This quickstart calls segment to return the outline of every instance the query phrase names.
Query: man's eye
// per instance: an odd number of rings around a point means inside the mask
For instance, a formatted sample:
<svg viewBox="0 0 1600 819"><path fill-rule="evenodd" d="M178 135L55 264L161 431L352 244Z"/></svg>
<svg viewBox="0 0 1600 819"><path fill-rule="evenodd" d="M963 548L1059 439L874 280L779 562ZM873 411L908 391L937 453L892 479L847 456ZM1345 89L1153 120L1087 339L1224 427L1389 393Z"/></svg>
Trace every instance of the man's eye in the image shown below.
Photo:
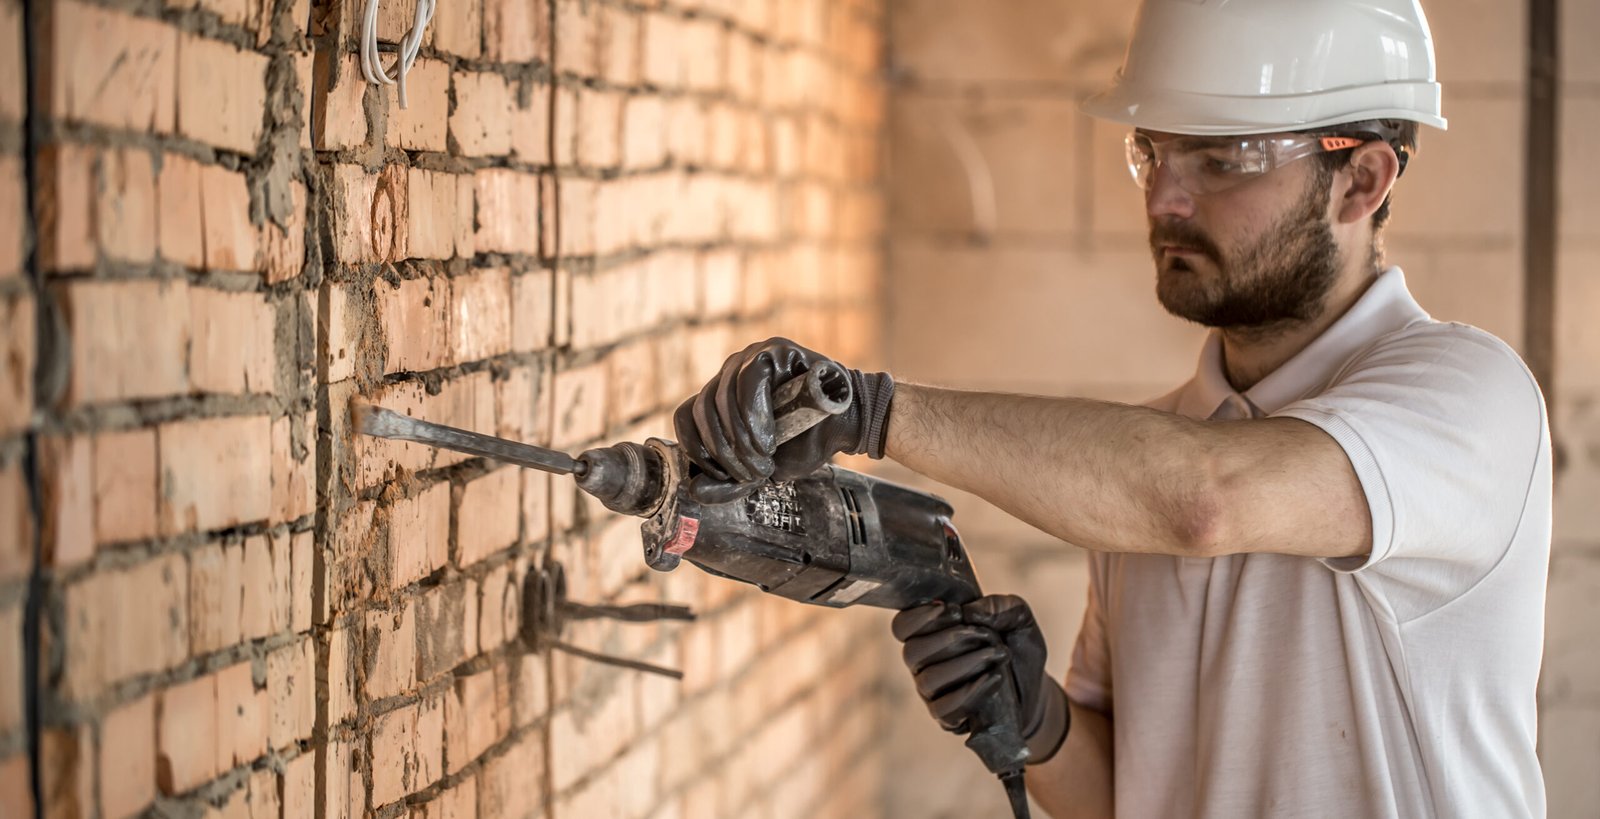
<svg viewBox="0 0 1600 819"><path fill-rule="evenodd" d="M1203 166L1204 170L1209 173L1226 174L1239 172L1242 167L1238 162L1216 156L1205 156Z"/></svg>

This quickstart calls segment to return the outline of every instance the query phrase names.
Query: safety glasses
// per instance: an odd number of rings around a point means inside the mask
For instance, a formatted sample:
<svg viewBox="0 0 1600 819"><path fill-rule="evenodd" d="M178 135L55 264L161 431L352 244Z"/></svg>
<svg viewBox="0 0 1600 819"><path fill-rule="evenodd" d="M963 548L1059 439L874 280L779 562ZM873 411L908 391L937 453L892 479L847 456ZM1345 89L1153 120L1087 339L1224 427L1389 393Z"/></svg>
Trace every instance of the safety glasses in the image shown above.
<svg viewBox="0 0 1600 819"><path fill-rule="evenodd" d="M1182 136L1157 142L1136 130L1126 137L1125 142L1129 170L1136 184L1147 192L1153 187L1156 167L1165 167L1177 185L1192 195L1204 195L1223 191L1266 174L1293 161L1319 153L1345 150L1364 144L1367 140L1346 136L1226 136L1222 137Z"/></svg>

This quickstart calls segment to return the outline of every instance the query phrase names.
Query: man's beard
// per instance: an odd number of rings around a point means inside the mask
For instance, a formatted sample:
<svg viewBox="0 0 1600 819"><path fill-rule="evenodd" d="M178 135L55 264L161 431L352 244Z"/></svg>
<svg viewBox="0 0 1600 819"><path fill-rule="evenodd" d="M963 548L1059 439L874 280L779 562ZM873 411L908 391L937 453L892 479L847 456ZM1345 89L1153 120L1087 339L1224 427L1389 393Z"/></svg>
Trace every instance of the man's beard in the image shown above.
<svg viewBox="0 0 1600 819"><path fill-rule="evenodd" d="M1319 173L1300 202L1250 247L1226 255L1211 239L1187 222L1153 223L1148 237L1158 268L1158 298L1169 313L1208 327L1243 330L1274 331L1308 321L1318 316L1337 278L1340 266L1339 252L1325 214L1329 181ZM1217 270L1215 278L1204 278L1181 256L1162 257L1161 244L1174 244L1194 249L1206 256Z"/></svg>

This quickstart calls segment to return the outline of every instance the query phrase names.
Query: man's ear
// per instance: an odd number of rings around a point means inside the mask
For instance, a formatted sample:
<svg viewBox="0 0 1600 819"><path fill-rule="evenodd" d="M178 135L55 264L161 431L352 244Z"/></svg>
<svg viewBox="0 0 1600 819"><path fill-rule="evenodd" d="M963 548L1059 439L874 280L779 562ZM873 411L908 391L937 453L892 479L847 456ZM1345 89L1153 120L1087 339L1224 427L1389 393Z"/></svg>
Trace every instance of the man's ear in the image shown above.
<svg viewBox="0 0 1600 819"><path fill-rule="evenodd" d="M1388 196L1399 174L1399 160L1392 147L1382 140L1373 140L1354 149L1349 162L1341 171L1350 174L1350 186L1345 191L1337 210L1337 219L1343 223L1365 222L1376 212Z"/></svg>

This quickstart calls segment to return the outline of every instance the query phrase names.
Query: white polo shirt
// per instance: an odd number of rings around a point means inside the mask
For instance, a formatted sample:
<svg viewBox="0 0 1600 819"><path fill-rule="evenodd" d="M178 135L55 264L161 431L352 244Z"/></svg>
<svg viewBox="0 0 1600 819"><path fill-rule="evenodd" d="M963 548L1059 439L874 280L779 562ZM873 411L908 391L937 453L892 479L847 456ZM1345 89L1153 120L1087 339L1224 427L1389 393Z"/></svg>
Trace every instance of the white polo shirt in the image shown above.
<svg viewBox="0 0 1600 819"><path fill-rule="evenodd" d="M1091 554L1089 604L1065 687L1073 701L1113 716L1116 813L1129 817L1504 817L1545 815L1544 789L1536 752L1536 688L1543 647L1543 617L1551 526L1551 457L1543 398L1529 371L1508 345L1475 327L1434 321L1412 300L1398 267L1381 274L1352 309L1292 360L1241 395L1227 384L1217 335L1207 340L1194 379L1150 406L1196 418L1295 417L1319 426L1341 444L1359 476L1372 516L1373 550L1366 558L1324 560L1263 553L1199 559L1133 554Z"/></svg>

